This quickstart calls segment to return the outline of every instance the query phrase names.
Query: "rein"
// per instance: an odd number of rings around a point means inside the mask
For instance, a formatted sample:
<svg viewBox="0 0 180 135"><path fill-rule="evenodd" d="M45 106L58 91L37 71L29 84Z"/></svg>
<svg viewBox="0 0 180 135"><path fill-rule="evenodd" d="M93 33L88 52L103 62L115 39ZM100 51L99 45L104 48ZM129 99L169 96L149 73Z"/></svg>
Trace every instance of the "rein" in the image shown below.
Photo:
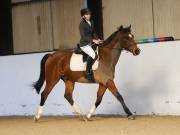
<svg viewBox="0 0 180 135"><path fill-rule="evenodd" d="M116 50L121 51L122 50L126 50L123 48L114 48L106 47L98 46L101 48L107 48Z"/></svg>
<svg viewBox="0 0 180 135"><path fill-rule="evenodd" d="M118 50L118 51L125 50L124 48L112 48L104 46L98 45L97 46L100 48L106 48ZM92 46L97 44L94 43L92 44L90 45Z"/></svg>
<svg viewBox="0 0 180 135"><path fill-rule="evenodd" d="M100 46L98 47L104 48L108 48L120 51L124 50L129 51L125 48L112 48L104 46ZM131 45L128 45L130 46L127 46L128 49ZM94 43L93 45L95 45Z"/></svg>

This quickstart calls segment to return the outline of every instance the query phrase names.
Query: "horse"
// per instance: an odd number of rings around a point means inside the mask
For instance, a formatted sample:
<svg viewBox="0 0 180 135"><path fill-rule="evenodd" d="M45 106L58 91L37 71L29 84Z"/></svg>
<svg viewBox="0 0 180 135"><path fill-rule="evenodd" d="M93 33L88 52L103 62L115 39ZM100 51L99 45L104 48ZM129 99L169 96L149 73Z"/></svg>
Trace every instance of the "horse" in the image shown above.
<svg viewBox="0 0 180 135"><path fill-rule="evenodd" d="M61 78L65 84L65 90L64 97L70 104L73 108L76 114L82 119L87 120L91 120L91 116L92 116L96 109L100 104L102 100L103 96L107 89L109 89L111 93L115 96L120 103L121 103L124 110L127 115L127 118L133 120L136 118L127 106L122 96L119 92L114 82L115 67L120 57L121 51L125 50L131 53L135 56L140 55L140 50L137 46L137 44L134 39L134 35L131 32L131 25L127 27L123 27L122 25L114 32L105 40L104 40L103 44L98 46L99 58L99 65L97 70L93 70L94 80L90 81L85 78L85 71L71 71L70 66L70 59L73 53L73 49L66 49L58 50L52 53L47 54L42 58L40 66L40 75L38 81L33 84L33 88L37 90L35 91L39 94L42 86L45 81L45 90L41 93L41 98L39 107L37 112L35 115L34 120L37 121L39 120L43 113L43 107L47 98L49 94L52 90L54 86L58 83ZM74 101L72 96L74 88L76 82L83 83L95 83L100 85L97 92L97 98L94 104L90 110L87 115L83 115L78 105Z"/></svg>

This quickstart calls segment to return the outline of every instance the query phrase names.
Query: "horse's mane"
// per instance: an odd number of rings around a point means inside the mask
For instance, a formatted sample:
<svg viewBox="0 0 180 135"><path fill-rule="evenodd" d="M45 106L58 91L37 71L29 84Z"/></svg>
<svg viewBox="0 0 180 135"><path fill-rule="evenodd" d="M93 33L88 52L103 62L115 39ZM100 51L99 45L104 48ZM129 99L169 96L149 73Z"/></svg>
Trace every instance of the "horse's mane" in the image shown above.
<svg viewBox="0 0 180 135"><path fill-rule="evenodd" d="M102 46L105 46L109 44L113 39L117 33L119 31L120 31L124 33L131 32L130 27L131 29L131 26L124 28L123 28L122 24L118 29L119 30L117 30L110 35L104 42Z"/></svg>
<svg viewBox="0 0 180 135"><path fill-rule="evenodd" d="M114 32L105 40L104 41L104 42L102 46L105 46L111 42L115 36L117 34L118 30Z"/></svg>

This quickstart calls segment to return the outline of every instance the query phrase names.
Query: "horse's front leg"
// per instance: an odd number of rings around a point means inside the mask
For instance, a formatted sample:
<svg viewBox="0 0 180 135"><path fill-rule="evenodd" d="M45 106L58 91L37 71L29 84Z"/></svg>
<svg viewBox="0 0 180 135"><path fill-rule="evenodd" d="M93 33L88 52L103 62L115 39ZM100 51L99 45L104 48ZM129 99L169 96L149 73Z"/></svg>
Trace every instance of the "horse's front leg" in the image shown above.
<svg viewBox="0 0 180 135"><path fill-rule="evenodd" d="M99 88L97 94L97 98L95 104L90 110L86 117L87 117L88 120L92 120L90 119L92 115L95 111L96 109L100 104L102 100L102 98L107 88L107 87L101 84L99 84Z"/></svg>
<svg viewBox="0 0 180 135"><path fill-rule="evenodd" d="M73 99L72 94L74 89L74 85L75 83L69 80L67 80L65 81L65 85L66 89L65 87L65 92L64 96L69 103L70 103L73 108L75 112L79 117L81 120L85 120L85 119L78 105L75 104Z"/></svg>
<svg viewBox="0 0 180 135"><path fill-rule="evenodd" d="M108 88L111 92L118 100L122 105L124 110L128 116L128 119L134 120L135 118L135 117L126 105L122 96L118 91L115 85L114 81L110 80L107 82L107 86Z"/></svg>

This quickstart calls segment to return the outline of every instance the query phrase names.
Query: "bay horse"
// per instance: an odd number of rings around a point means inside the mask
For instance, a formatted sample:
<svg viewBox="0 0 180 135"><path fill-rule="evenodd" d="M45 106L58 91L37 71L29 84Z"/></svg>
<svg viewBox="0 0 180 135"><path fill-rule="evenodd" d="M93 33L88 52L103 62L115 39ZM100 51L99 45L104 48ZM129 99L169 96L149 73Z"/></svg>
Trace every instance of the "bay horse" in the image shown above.
<svg viewBox="0 0 180 135"><path fill-rule="evenodd" d="M131 26L125 28L121 25L118 30L113 33L105 40L103 44L98 47L99 57L99 64L98 69L93 71L94 75L94 81L90 81L85 78L85 71L70 71L70 59L74 50L69 49L59 50L51 54L47 54L42 58L41 63L41 69L40 73L39 80L33 84L33 86L38 94L39 94L44 81L46 82L44 91L41 94L40 106L34 118L37 122L43 113L43 107L47 98L49 94L60 79L64 81L65 85L65 92L64 96L73 108L75 112L79 115L79 117L85 120L89 120L94 112L101 102L106 89L109 89L112 93L122 105L125 112L126 112L128 119L135 119L135 117L126 104L122 96L119 92L114 82L115 67L119 59L122 49L131 52L135 56L140 54L140 50L137 45L134 39L134 35L131 32ZM97 92L97 98L94 105L86 116L83 116L79 107L74 101L72 96L74 88L75 82L84 83L96 83L100 85Z"/></svg>

